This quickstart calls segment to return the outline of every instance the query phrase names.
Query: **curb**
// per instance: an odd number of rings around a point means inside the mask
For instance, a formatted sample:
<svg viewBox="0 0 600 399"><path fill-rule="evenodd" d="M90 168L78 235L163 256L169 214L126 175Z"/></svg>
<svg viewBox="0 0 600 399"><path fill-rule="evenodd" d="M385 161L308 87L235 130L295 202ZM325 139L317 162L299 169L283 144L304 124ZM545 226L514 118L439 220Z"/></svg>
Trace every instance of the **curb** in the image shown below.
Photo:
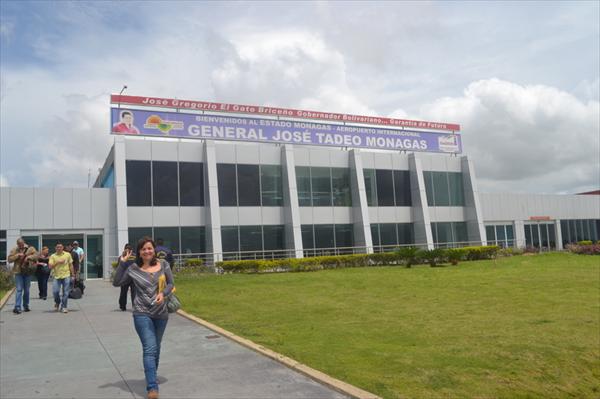
<svg viewBox="0 0 600 399"><path fill-rule="evenodd" d="M185 318L203 326L229 339L278 362L289 368L298 372L341 393L356 399L382 399L379 396L332 377L324 373L309 367L291 358L285 356L232 333L218 326L190 314L180 309L176 312Z"/></svg>
<svg viewBox="0 0 600 399"><path fill-rule="evenodd" d="M15 287L14 287L8 291L0 300L0 309L2 309L8 300L15 290Z"/></svg>

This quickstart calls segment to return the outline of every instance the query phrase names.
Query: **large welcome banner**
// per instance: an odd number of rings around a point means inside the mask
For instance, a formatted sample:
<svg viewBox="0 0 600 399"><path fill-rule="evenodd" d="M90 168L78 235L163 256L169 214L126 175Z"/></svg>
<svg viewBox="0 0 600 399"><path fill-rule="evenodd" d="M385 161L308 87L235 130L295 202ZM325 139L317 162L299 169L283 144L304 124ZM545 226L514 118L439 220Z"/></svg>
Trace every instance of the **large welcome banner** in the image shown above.
<svg viewBox="0 0 600 399"><path fill-rule="evenodd" d="M112 134L133 135L241 141L326 146L365 148L377 149L451 153L461 153L462 145L460 135L418 131L316 123L310 122L210 115L111 108Z"/></svg>

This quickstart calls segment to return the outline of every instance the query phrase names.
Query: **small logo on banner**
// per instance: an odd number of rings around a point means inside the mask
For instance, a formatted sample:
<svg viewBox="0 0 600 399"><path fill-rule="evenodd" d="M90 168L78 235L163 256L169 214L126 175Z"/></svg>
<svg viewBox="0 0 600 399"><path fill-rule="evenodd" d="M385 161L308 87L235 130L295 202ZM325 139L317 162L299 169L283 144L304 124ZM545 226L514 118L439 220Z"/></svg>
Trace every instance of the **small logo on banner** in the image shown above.
<svg viewBox="0 0 600 399"><path fill-rule="evenodd" d="M440 151L445 152L450 152L452 153L459 152L458 137L455 135L448 135L446 136L442 136L438 137L438 144Z"/></svg>
<svg viewBox="0 0 600 399"><path fill-rule="evenodd" d="M143 128L150 129L157 129L163 133L163 134L168 135L171 130L183 130L183 122L178 121L174 121L164 120L157 115L152 115L147 118Z"/></svg>

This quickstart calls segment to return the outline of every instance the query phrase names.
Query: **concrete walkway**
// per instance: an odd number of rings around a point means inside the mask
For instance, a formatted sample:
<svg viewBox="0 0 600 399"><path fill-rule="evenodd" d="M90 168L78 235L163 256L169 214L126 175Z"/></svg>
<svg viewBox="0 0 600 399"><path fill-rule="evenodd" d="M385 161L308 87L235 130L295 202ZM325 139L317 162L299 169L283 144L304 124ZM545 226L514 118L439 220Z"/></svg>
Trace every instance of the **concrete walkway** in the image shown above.
<svg viewBox="0 0 600 399"><path fill-rule="evenodd" d="M13 315L14 293L0 313L0 398L145 398L145 387L140 342L134 330L131 311L121 312L116 304L120 290L103 281L90 281L81 300L69 300L69 314L54 312L52 300L31 299L31 312ZM343 398L346 397L274 361L237 344L178 315L171 315L163 340L159 372L161 398ZM37 298L37 285L32 283L32 298Z"/></svg>

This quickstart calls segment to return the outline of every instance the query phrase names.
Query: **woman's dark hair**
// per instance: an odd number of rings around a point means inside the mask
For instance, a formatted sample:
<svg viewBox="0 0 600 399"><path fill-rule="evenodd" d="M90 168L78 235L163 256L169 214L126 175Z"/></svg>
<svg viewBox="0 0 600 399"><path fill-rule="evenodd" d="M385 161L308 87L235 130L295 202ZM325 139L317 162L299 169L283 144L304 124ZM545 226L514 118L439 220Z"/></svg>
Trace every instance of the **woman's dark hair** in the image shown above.
<svg viewBox="0 0 600 399"><path fill-rule="evenodd" d="M137 244L136 257L136 263L140 268L143 264L143 261L141 257L141 250L145 244L149 242L152 244L153 248L156 248L156 245L152 238L148 236L144 236L139 240ZM158 260L155 253L153 258L150 263L151 267L157 264Z"/></svg>

